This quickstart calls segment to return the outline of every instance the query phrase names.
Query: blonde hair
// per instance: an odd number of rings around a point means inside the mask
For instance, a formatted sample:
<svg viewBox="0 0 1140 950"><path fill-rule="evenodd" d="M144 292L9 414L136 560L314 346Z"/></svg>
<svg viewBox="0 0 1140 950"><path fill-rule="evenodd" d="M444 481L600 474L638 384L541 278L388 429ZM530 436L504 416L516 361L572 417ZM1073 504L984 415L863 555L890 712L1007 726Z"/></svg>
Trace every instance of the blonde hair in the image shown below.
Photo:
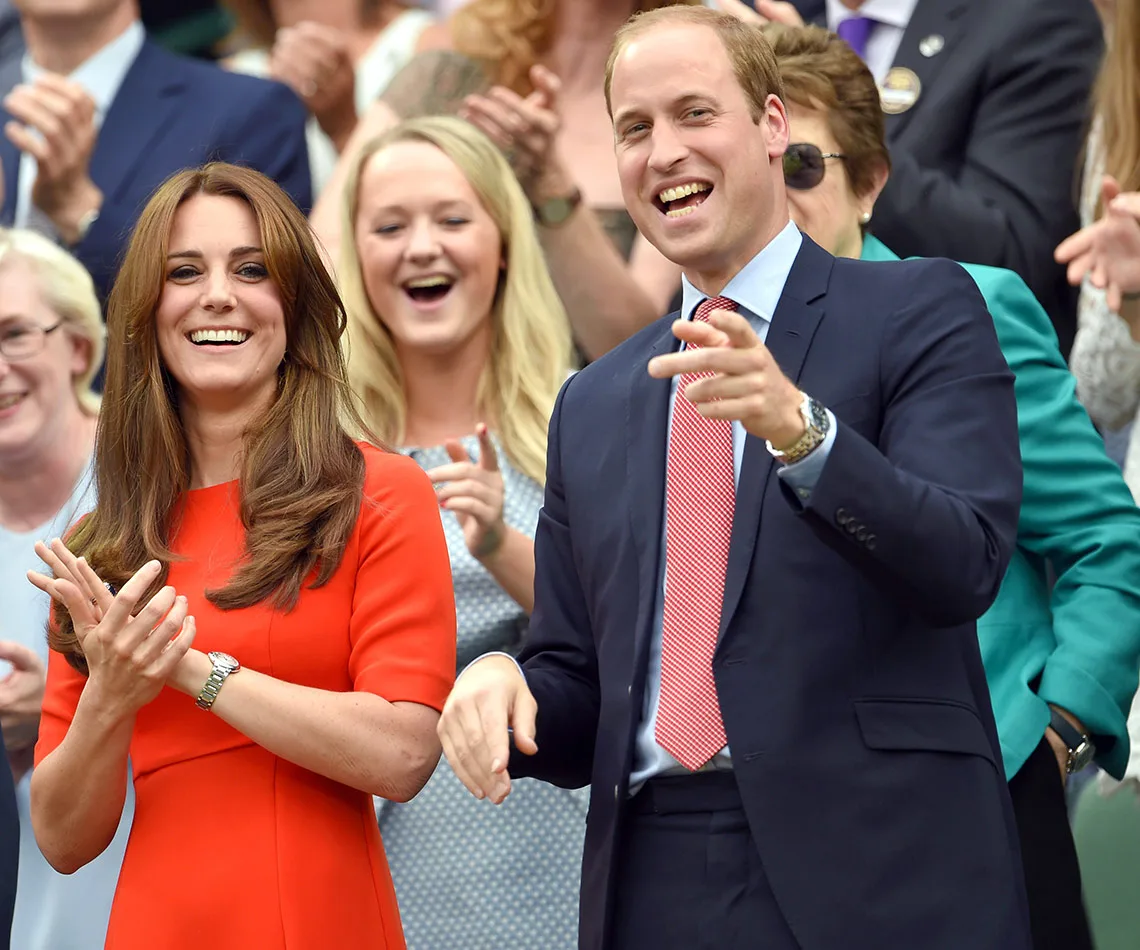
<svg viewBox="0 0 1140 950"><path fill-rule="evenodd" d="M1124 192L1140 190L1140 0L1117 0L1113 25L1109 37L1108 46L1094 91L1095 111L1100 121L1105 173L1115 177ZM1102 208L1098 198L1098 213Z"/></svg>
<svg viewBox="0 0 1140 950"><path fill-rule="evenodd" d="M440 116L406 120L367 144L352 167L342 208L342 261L338 270L348 319L349 381L361 401L364 420L388 444L403 444L407 410L401 368L382 314L375 313L366 291L354 234L363 168L379 151L401 142L424 142L442 151L464 175L500 232L505 263L491 310L493 333L490 357L479 381L477 411L493 420L504 451L515 468L541 484L545 479L547 427L554 400L571 364L571 339L567 317L548 273L535 228L533 212L506 160L493 142L468 123L453 117Z"/></svg>
<svg viewBox="0 0 1140 950"><path fill-rule="evenodd" d="M529 75L530 70L551 49L555 28L554 10L560 0L473 0L452 14L449 21L449 30L456 50L482 62L493 81L526 96L532 91ZM702 0L638 0L636 11L641 12L676 5L697 5Z"/></svg>
<svg viewBox="0 0 1140 950"><path fill-rule="evenodd" d="M29 265L37 279L38 289L44 304L62 320L64 329L71 335L88 343L88 360L84 371L74 377L73 384L76 398L82 411L90 415L98 415L101 399L91 385L102 363L105 350L105 329L100 306L91 276L80 262L53 242L33 231L21 229L0 229L0 266L8 262L23 261Z"/></svg>
<svg viewBox="0 0 1140 950"><path fill-rule="evenodd" d="M715 32L724 46L737 81L749 101L753 119L757 121L765 113L768 95L774 95L784 101L784 86L774 53L760 25L745 22L732 15L701 6L663 7L634 15L616 34L605 69L604 91L607 110L612 120L613 114L611 95L613 72L618 58L631 41L655 28L679 25L709 27Z"/></svg>

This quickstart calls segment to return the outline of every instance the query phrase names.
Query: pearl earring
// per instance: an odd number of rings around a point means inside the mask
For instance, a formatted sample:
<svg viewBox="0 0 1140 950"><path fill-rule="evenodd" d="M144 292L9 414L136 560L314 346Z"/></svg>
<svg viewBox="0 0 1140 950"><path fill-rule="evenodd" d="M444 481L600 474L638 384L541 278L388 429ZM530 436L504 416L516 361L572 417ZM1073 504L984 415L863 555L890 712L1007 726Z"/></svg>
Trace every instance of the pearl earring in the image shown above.
<svg viewBox="0 0 1140 950"><path fill-rule="evenodd" d="M864 212L861 216L860 220L862 225L865 226L871 221L872 216L870 212Z"/></svg>

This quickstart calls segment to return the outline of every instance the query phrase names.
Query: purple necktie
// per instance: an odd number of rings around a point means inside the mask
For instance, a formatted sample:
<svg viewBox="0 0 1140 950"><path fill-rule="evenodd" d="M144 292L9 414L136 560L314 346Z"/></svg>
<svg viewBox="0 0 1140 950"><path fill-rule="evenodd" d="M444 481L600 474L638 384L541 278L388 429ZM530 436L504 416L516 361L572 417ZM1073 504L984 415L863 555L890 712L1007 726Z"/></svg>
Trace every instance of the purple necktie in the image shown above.
<svg viewBox="0 0 1140 950"><path fill-rule="evenodd" d="M873 19L863 16L854 16L846 19L839 23L836 32L841 39L848 43L860 58L865 59L866 48L869 37L876 23Z"/></svg>

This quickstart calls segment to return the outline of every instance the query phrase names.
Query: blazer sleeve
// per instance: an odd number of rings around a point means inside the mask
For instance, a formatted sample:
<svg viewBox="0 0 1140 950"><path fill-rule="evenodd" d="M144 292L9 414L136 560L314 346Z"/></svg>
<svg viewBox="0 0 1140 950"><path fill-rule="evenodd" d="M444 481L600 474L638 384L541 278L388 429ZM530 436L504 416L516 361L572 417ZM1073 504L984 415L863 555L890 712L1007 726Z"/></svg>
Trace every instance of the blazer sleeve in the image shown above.
<svg viewBox="0 0 1140 950"><path fill-rule="evenodd" d="M1016 274L994 274L988 298L1002 348L1014 375L1024 478L1018 544L1052 566L1055 576L1051 599L1055 646L1046 663L1038 692L1044 700L1075 713L1092 733L1115 741L1098 742L1099 762L1119 778L1128 760L1127 714L1135 693L1140 665L1140 516L1118 468L1106 455L1103 443L1075 396L1075 383L1064 362L1043 309Z"/></svg>
<svg viewBox="0 0 1140 950"><path fill-rule="evenodd" d="M975 622L995 600L1015 543L1022 480L1012 376L1001 353L990 315L974 282L958 264L935 260L893 264L855 265L899 268L898 300L906 302L883 325L880 344L881 426L874 442L840 420L834 445L810 498L803 502L789 489L783 494L812 519L820 535L875 581L936 628Z"/></svg>
<svg viewBox="0 0 1140 950"><path fill-rule="evenodd" d="M566 394L576 377L571 377L563 386L554 407L549 429L547 475L544 500L535 537L535 605L526 640L518 658L537 703L536 740L538 751L533 757L511 752L511 774L534 777L571 789L590 783L600 703L599 674L588 608L574 561L561 464L560 425Z"/></svg>
<svg viewBox="0 0 1140 950"><path fill-rule="evenodd" d="M1017 6L1032 11L1033 23L1019 23L1015 36L992 56L961 159L949 167L924 167L902 142L891 142L892 174L875 207L875 233L901 256L943 257L1010 268L1023 276L1043 302L1055 300L1061 276L1052 249L1078 225L1072 200L1075 163L1087 114L1087 104L1102 45L1100 22L1090 4L1065 0L1042 0ZM985 29L990 19L983 15L975 29ZM936 124L944 120L936 114L922 119Z"/></svg>

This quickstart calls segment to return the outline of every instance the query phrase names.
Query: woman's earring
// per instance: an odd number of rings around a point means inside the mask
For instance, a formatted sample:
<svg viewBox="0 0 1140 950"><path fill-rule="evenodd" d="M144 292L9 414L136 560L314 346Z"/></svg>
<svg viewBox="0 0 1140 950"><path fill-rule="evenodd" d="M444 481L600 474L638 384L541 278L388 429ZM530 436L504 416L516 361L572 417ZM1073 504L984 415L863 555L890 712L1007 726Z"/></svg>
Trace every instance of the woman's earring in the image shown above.
<svg viewBox="0 0 1140 950"><path fill-rule="evenodd" d="M870 223L872 216L871 212L868 211L863 213L860 218L861 223L864 227Z"/></svg>

